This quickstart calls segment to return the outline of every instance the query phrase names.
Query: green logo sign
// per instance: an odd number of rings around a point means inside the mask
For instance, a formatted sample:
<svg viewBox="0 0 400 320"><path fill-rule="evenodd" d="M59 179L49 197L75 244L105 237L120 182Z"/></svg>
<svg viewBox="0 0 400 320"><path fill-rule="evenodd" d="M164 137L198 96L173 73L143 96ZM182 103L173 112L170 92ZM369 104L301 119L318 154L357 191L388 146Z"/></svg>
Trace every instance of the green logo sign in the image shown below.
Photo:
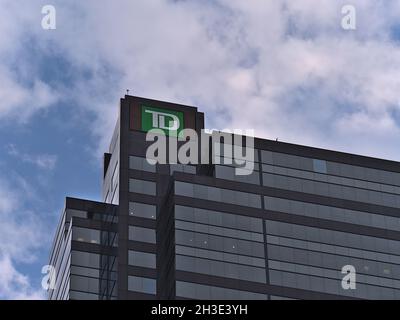
<svg viewBox="0 0 400 320"><path fill-rule="evenodd" d="M147 132L152 129L160 129L164 131L166 135L173 136L177 137L180 133L183 128L184 121L183 120L183 112L175 111L153 107L149 107L143 105L141 113L142 123L142 130Z"/></svg>

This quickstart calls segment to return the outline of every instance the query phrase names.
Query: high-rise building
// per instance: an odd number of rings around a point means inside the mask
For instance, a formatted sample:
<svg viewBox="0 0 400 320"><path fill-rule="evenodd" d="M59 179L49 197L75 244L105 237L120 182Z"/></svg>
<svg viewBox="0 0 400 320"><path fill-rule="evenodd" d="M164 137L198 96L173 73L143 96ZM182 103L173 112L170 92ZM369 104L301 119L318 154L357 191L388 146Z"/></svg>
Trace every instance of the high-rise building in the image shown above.
<svg viewBox="0 0 400 320"><path fill-rule="evenodd" d="M254 160L251 164L252 170L245 175L236 174L237 164L225 160L220 164L151 164L146 159L146 150L155 142L146 140L146 132L156 127L173 139L180 136L182 128L190 128L199 133L204 127L204 114L192 107L125 95L120 104L119 116L108 152L104 156L103 202L67 198L64 211L57 229L49 263L55 268L54 289L49 290L49 299L337 299L350 298L373 299L400 299L400 163L391 161L256 138L254 142ZM207 151L205 158L212 159L213 151ZM223 139L224 151L229 143Z"/></svg>

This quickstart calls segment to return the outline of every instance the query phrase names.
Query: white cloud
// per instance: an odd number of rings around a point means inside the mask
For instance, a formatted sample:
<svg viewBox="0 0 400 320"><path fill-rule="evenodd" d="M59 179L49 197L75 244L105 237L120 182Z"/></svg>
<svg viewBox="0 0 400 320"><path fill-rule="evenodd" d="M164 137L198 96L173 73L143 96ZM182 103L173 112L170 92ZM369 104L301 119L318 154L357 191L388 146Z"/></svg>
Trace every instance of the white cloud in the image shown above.
<svg viewBox="0 0 400 320"><path fill-rule="evenodd" d="M12 121L16 120L22 124L26 123L30 118L34 114L45 110L56 103L60 97L58 92L53 89L50 84L42 81L36 69L37 59L37 55L43 55L49 52L49 47L39 49L40 43L35 41L37 35L41 33L40 26L40 1L35 1L24 3L23 6L14 1L6 0L0 1L0 33L7 36L1 37L0 42L0 57L1 61L0 68L0 120L5 121ZM36 48L38 50L35 55Z"/></svg>
<svg viewBox="0 0 400 320"><path fill-rule="evenodd" d="M95 6L89 0L81 9L87 14L79 24L81 32L79 40L65 33L62 45L72 60L98 72L101 60L122 73L118 90L100 95L107 103L90 104L90 110L98 110L99 122L106 123L103 119L115 119L115 109L108 106L114 104L128 87L135 94L199 105L212 122L211 126L253 127L258 135L269 137L280 136L282 140L334 148L355 152L366 152L349 145L347 139L337 141L341 123L360 108L371 126L375 113L390 114L391 109L398 108L398 93L400 89L400 48L387 40L395 20L386 20L387 10L399 12L399 7L393 3L384 7L374 2L357 1L359 28L352 33L340 29L340 5L331 1L278 1L274 2L254 1L251 5L242 1L216 1L222 7L193 1L173 3L164 1L152 1L140 4L124 1L118 5ZM397 145L387 145L385 155L398 156ZM370 146L368 154L382 156L379 144ZM89 83L90 88L107 88L101 79ZM112 128L111 122L97 128L99 135L107 127L107 140ZM88 48L96 49L95 59L86 54ZM398 126L393 119L380 124ZM371 141L367 135L361 138ZM223 110L216 115L212 112Z"/></svg>
<svg viewBox="0 0 400 320"><path fill-rule="evenodd" d="M0 120L15 119L24 124L37 111L45 109L57 101L57 95L49 86L38 79L35 79L33 85L29 87L18 83L10 74L9 70L1 72L0 69L0 81L2 84L0 88L0 95L1 99L0 106Z"/></svg>
<svg viewBox="0 0 400 320"><path fill-rule="evenodd" d="M38 250L48 245L48 241L45 230L46 222L43 217L41 217L28 208L26 202L30 196L25 193L26 186L26 182L16 180L16 186L12 186L0 177L0 299L35 299L44 297L44 293L42 289L33 287L30 278L18 271L18 266L30 264L36 262Z"/></svg>
<svg viewBox="0 0 400 320"><path fill-rule="evenodd" d="M3 213L10 212L17 204L17 199L16 195L11 192L4 187L2 182L0 185L0 212Z"/></svg>
<svg viewBox="0 0 400 320"><path fill-rule="evenodd" d="M27 181L15 181L15 186L11 186L4 179L0 177L0 207L0 252L12 254L13 259L19 262L30 262L35 260L35 256L31 249L40 248L43 244L44 234L40 232L44 230L42 218L26 207L27 203L32 198L32 194L27 193L26 190L28 188L32 189L32 186L26 186Z"/></svg>
<svg viewBox="0 0 400 320"><path fill-rule="evenodd" d="M55 168L57 160L57 156L56 155L44 154L34 155L20 152L14 144L9 144L7 148L7 150L8 154L17 158L23 162L29 163L34 165L41 169L53 170Z"/></svg>
<svg viewBox="0 0 400 320"><path fill-rule="evenodd" d="M384 114L393 120L381 122L382 126L398 126L391 113L399 108L400 77L400 46L389 38L396 23L400 8L398 1L352 1L357 10L357 31L344 31L341 27L341 3L329 0L269 1L257 0L250 3L237 0L221 0L212 2L151 0L145 2L119 1L102 3L101 7L96 0L63 2L53 1L57 11L57 31L45 31L35 27L32 31L22 29L39 21L35 15L17 13L2 22L3 29L8 30L16 17L24 21L18 31L12 31L14 46L7 40L6 51L21 50L18 39L30 31L39 52L58 52L75 70L86 70L83 74L77 74L73 84L57 91L44 82L37 91L38 103L30 112L36 112L66 97L97 116L91 130L100 143L100 152L106 149L117 114L115 107L127 88L137 95L197 105L206 113L209 127L255 127L257 135L272 138L279 136L282 140L356 152L365 152L346 139L340 140L342 124L352 115L360 113L367 118L366 125L372 125L377 112ZM17 92L17 98L10 93L0 110L7 114L21 106L36 91L19 85L6 69L2 76L10 82L8 92ZM378 140L376 145L371 143L368 155L399 157L397 145L387 145L384 153ZM41 2L33 1L26 12L34 12ZM372 142L369 134L357 138ZM28 64L24 69L34 68Z"/></svg>
<svg viewBox="0 0 400 320"><path fill-rule="evenodd" d="M0 255L0 299L25 300L38 300L45 299L45 290L33 288L30 283L29 277L17 271L14 266L10 257L6 255Z"/></svg>

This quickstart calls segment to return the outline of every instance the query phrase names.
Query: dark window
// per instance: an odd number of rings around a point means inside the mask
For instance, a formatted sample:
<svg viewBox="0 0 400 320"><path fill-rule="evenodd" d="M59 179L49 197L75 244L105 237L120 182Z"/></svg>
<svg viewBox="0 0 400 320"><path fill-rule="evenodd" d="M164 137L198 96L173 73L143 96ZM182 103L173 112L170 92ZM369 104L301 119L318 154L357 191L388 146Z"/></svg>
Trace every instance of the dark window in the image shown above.
<svg viewBox="0 0 400 320"><path fill-rule="evenodd" d="M238 205L254 207L261 208L261 199L259 195L240 191L225 189L217 188L203 185L193 184L177 181L175 184L175 194L180 195L214 201L219 201Z"/></svg>
<svg viewBox="0 0 400 320"><path fill-rule="evenodd" d="M145 293L150 294L156 294L156 281L155 279L139 277L135 276L128 276L128 289L129 291L133 291Z"/></svg>
<svg viewBox="0 0 400 320"><path fill-rule="evenodd" d="M78 227L74 226L72 232L72 239L77 241L93 243L98 244L100 244L100 232L99 230L86 228Z"/></svg>
<svg viewBox="0 0 400 320"><path fill-rule="evenodd" d="M264 268L260 268L249 266L205 259L200 258L177 255L176 258L176 269L186 271L212 275L217 276L237 279L262 283L266 283L266 276Z"/></svg>
<svg viewBox="0 0 400 320"><path fill-rule="evenodd" d="M130 156L129 159L129 168L132 169L143 171L154 172L156 172L156 165L150 164L147 160L146 158L134 156Z"/></svg>
<svg viewBox="0 0 400 320"><path fill-rule="evenodd" d="M71 251L71 264L74 265L90 267L95 268L99 268L100 262L100 255L98 254L80 251L74 251Z"/></svg>
<svg viewBox="0 0 400 320"><path fill-rule="evenodd" d="M129 179L129 190L130 192L147 194L150 195L156 195L156 183L154 182L136 179Z"/></svg>
<svg viewBox="0 0 400 320"><path fill-rule="evenodd" d="M156 268L156 256L154 253L150 253L135 251L131 251L130 249L128 257L129 265L136 266L151 268Z"/></svg>
<svg viewBox="0 0 400 320"><path fill-rule="evenodd" d="M196 167L192 165L174 164L170 164L170 173L172 176L173 172L181 172L193 174L196 174Z"/></svg>
<svg viewBox="0 0 400 320"><path fill-rule="evenodd" d="M268 297L264 294L250 292L232 289L205 285L187 282L177 281L176 284L176 294L178 297L182 297L194 299L219 299L240 300L245 299L260 300L264 300Z"/></svg>
<svg viewBox="0 0 400 320"><path fill-rule="evenodd" d="M147 228L140 227L134 226L129 226L129 240L144 242L152 243L156 243L156 235L155 230Z"/></svg>
<svg viewBox="0 0 400 320"><path fill-rule="evenodd" d="M154 219L156 219L156 206L154 205L147 204L135 202L129 202L129 215L145 218Z"/></svg>

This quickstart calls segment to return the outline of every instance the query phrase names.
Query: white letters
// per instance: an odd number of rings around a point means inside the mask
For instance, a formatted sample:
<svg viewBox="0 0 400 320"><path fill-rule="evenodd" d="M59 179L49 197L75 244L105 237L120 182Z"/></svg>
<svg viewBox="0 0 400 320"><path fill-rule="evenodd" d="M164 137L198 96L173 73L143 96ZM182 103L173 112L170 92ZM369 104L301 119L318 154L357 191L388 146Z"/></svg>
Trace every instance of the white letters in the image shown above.
<svg viewBox="0 0 400 320"><path fill-rule="evenodd" d="M241 130L235 130L234 134L227 132L213 131L211 135L207 134L202 129L200 140L196 131L192 129L186 129L182 130L178 138L170 136L168 138L168 147L166 136L163 130L157 129L151 129L146 136L146 141L155 141L157 136L157 141L148 147L146 153L147 161L151 164L159 163L159 164L174 164L178 163L183 164L210 164L210 140L212 141L211 160L211 164L220 164L223 158L223 164L234 165L236 175L250 175L254 169L254 130L246 130L246 136L241 135ZM178 142L185 141L178 151ZM245 137L246 145L247 146L243 147L243 141ZM199 160L199 149L202 152ZM168 149L168 163L167 162L167 147ZM221 155L221 148L224 149ZM221 144L221 137L223 141Z"/></svg>
<svg viewBox="0 0 400 320"><path fill-rule="evenodd" d="M159 129L151 129L146 135L146 141L156 141L147 148L146 153L146 158L148 163L152 165L154 165L157 163L163 164L166 163L166 137L163 131Z"/></svg>
<svg viewBox="0 0 400 320"><path fill-rule="evenodd" d="M344 290L352 289L352 290L356 289L356 270L354 266L350 265L344 265L341 272L342 274L346 274L343 278L341 283Z"/></svg>
<svg viewBox="0 0 400 320"><path fill-rule="evenodd" d="M56 29L56 10L54 6L50 5L46 5L42 7L41 13L45 15L42 19L41 24L42 28L45 30L52 30Z"/></svg>
<svg viewBox="0 0 400 320"><path fill-rule="evenodd" d="M178 117L175 115L167 113L159 112L151 110L145 110L146 113L148 113L152 114L152 125L155 129L156 128L173 131L178 130L180 126L180 122ZM172 121L170 121L168 127L166 124L166 117L168 117L172 118Z"/></svg>
<svg viewBox="0 0 400 320"><path fill-rule="evenodd" d="M342 19L341 25L344 30L356 30L356 10L354 6L352 5L346 5L342 7L341 13L344 15L345 15Z"/></svg>
<svg viewBox="0 0 400 320"><path fill-rule="evenodd" d="M44 290L53 289L55 289L55 280L56 282L55 273L55 268L51 265L45 265L44 267L43 265L41 272L42 274L46 274L42 279L41 285Z"/></svg>

